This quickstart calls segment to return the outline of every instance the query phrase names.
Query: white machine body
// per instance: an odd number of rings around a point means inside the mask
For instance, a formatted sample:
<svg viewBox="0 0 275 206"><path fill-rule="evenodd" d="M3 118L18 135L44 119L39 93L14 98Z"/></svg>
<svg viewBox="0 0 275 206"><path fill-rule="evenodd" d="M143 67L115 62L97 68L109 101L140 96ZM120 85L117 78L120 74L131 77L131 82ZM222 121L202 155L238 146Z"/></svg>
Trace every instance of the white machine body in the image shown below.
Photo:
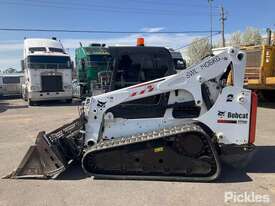
<svg viewBox="0 0 275 206"><path fill-rule="evenodd" d="M214 56L208 57L196 64L176 74L140 84L92 97L87 99L85 103L85 115L88 120L85 126L86 130L85 141L86 144L95 143L101 138L117 138L130 135L152 131L171 126L180 125L186 122L198 122L208 127L217 137L219 144L235 144L240 145L249 143L250 114L251 106L251 91L243 88L244 66L246 61L245 54L234 48L229 48L224 51ZM200 112L197 118L175 118L172 114L172 108L167 107L163 116L158 118L144 118L138 119L116 118L107 110L119 104L163 93L169 93L168 105L176 104L193 101L197 107L200 107ZM212 101L210 109L202 93L202 84L207 85L209 97ZM228 72L228 68L231 68L233 82L229 84L221 80L224 74Z"/></svg>

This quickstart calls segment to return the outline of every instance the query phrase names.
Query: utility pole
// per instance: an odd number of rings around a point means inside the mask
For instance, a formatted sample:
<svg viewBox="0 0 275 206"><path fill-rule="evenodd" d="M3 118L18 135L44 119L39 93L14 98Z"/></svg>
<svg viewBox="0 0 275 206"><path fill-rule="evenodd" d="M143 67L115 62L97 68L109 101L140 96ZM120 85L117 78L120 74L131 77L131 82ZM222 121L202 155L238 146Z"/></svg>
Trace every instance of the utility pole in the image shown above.
<svg viewBox="0 0 275 206"><path fill-rule="evenodd" d="M221 31L222 43L222 47L225 47L225 43L224 28L224 22L226 19L224 11L224 7L222 5L221 7L220 19L221 23Z"/></svg>
<svg viewBox="0 0 275 206"><path fill-rule="evenodd" d="M212 35L213 31L212 33L213 29L213 25L212 12L212 4L213 0L208 0L210 12L210 46L212 51Z"/></svg>

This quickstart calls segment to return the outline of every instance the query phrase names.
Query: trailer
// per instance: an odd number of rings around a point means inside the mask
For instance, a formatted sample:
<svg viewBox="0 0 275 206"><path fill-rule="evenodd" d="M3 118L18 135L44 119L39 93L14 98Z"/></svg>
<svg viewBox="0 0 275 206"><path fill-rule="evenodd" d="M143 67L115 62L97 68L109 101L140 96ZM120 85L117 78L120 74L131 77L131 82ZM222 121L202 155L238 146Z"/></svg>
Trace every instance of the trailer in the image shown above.
<svg viewBox="0 0 275 206"><path fill-rule="evenodd" d="M22 94L22 86L24 79L24 77L22 73L15 73L13 74L0 74L0 96L18 96Z"/></svg>

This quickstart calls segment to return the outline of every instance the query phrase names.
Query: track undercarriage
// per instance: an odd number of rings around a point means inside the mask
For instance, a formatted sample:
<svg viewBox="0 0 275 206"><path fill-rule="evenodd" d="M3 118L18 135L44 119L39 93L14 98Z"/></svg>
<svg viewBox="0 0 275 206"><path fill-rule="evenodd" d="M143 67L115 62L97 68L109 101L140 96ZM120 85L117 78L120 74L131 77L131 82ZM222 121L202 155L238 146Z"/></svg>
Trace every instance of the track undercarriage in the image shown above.
<svg viewBox="0 0 275 206"><path fill-rule="evenodd" d="M220 174L220 164L216 150L210 138L198 125L192 124L184 125L172 127L128 137L112 140L102 141L86 151L82 159L82 168L88 173L98 178L119 179L151 179L166 180L209 181L215 179Z"/></svg>

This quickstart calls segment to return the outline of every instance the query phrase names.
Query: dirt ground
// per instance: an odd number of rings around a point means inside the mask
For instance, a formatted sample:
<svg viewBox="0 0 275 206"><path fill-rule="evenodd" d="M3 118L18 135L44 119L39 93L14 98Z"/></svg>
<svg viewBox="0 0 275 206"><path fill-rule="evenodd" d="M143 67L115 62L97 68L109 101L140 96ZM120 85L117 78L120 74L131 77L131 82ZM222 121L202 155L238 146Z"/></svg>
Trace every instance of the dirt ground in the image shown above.
<svg viewBox="0 0 275 206"><path fill-rule="evenodd" d="M108 205L181 205L207 205L211 206L216 205L275 205L275 104L264 104L259 107L258 111L256 145L258 146L254 156L245 172L228 167L223 168L222 176L216 182L206 183L174 182L154 181L142 181L98 180L88 177L83 173L79 167L74 166L67 171L56 180L20 180L0 179L0 206L16 205L21 206L56 205L54 206L72 205L76 206L89 205L99 205L103 206ZM76 104L49 103L33 107L28 107L24 101L19 99L0 100L0 176L4 176L17 167L20 161L30 145L34 142L37 132L41 130L50 131L72 120L77 117L78 113ZM251 199L244 203L237 203L232 200L225 202L225 196L229 193L239 197L238 195L244 195L257 196L270 201L250 204Z"/></svg>

